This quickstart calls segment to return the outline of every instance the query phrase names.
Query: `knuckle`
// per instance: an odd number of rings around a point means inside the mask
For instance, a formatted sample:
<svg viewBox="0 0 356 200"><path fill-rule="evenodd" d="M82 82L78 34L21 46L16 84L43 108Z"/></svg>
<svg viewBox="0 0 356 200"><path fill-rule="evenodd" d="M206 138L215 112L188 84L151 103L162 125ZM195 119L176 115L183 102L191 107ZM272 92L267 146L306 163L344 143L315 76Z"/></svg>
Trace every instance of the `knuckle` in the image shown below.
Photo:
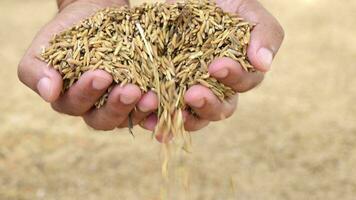
<svg viewBox="0 0 356 200"><path fill-rule="evenodd" d="M245 81L240 83L239 83L236 85L235 85L234 89L235 91L240 93L244 93L248 91L253 88L253 85L249 84L249 83Z"/></svg>
<svg viewBox="0 0 356 200"><path fill-rule="evenodd" d="M125 121L121 123L116 127L119 128L128 128L129 127L129 123L126 119Z"/></svg>
<svg viewBox="0 0 356 200"><path fill-rule="evenodd" d="M224 113L224 118L227 119L231 117L235 112L237 107L237 103L233 103L230 108L227 109Z"/></svg>
<svg viewBox="0 0 356 200"><path fill-rule="evenodd" d="M84 113L81 111L77 109L67 108L60 103L58 102L56 102L51 104L52 109L59 113L65 114L73 116L82 116Z"/></svg>
<svg viewBox="0 0 356 200"><path fill-rule="evenodd" d="M92 90L87 90L89 91L84 91L76 93L75 93L73 101L74 99L78 104L89 103L87 102L92 102L95 100L92 98L97 96L97 94L96 93L91 91Z"/></svg>
<svg viewBox="0 0 356 200"><path fill-rule="evenodd" d="M127 115L126 118L122 119L124 120L118 120L122 122L116 127L119 128L128 128L130 123L129 121L129 117ZM143 120L143 118L132 117L131 122L133 127L134 126L139 125Z"/></svg>
<svg viewBox="0 0 356 200"><path fill-rule="evenodd" d="M101 122L91 118L92 117L84 116L82 117L85 123L90 127L96 130L103 131L109 131L115 129L115 126Z"/></svg>
<svg viewBox="0 0 356 200"><path fill-rule="evenodd" d="M236 84L233 88L236 92L240 93L244 93L258 86L264 79L264 74L259 72L254 72L258 74L255 74L254 77L250 77Z"/></svg>
<svg viewBox="0 0 356 200"><path fill-rule="evenodd" d="M27 66L26 63L26 61L24 57L19 63L18 65L17 74L19 79L22 83L26 84L25 80L25 76L23 76L27 73L25 71Z"/></svg>
<svg viewBox="0 0 356 200"><path fill-rule="evenodd" d="M275 33L280 40L281 41L283 41L285 37L285 31L283 27L282 26L279 21L275 20L276 22L274 27Z"/></svg>
<svg viewBox="0 0 356 200"><path fill-rule="evenodd" d="M133 126L135 126L141 123L142 120L143 122L143 119L134 118L132 121Z"/></svg>
<svg viewBox="0 0 356 200"><path fill-rule="evenodd" d="M277 30L279 31L277 31L279 36L281 39L281 41L283 41L285 37L285 32L281 25L279 25Z"/></svg>
<svg viewBox="0 0 356 200"><path fill-rule="evenodd" d="M186 123L185 125L185 129L186 131L190 131L192 132L197 131L204 128L205 127L209 125L209 121L205 120L201 120L197 123Z"/></svg>
<svg viewBox="0 0 356 200"><path fill-rule="evenodd" d="M226 112L225 112L224 116L226 120L227 119L230 118L233 114L235 110L236 109L232 109Z"/></svg>
<svg viewBox="0 0 356 200"><path fill-rule="evenodd" d="M122 116L117 119L119 120L115 120L119 122L119 125L115 126L118 128L128 128L130 124L130 119L128 115L129 114ZM134 115L131 119L132 126L135 126L139 124L142 120L139 119L135 116Z"/></svg>
<svg viewBox="0 0 356 200"><path fill-rule="evenodd" d="M214 121L219 121L225 118L225 114L221 111L222 112L215 112L210 114L210 120L216 122Z"/></svg>
<svg viewBox="0 0 356 200"><path fill-rule="evenodd" d="M264 74L263 73L259 73L259 74L256 79L256 80L251 83L251 85L252 85L250 89L256 88L257 87L263 82L264 78Z"/></svg>
<svg viewBox="0 0 356 200"><path fill-rule="evenodd" d="M130 108L130 110L123 108L118 107L120 106L111 105L111 106L107 108L107 112L110 117L113 118L121 119L122 118L126 118L129 114L131 110Z"/></svg>
<svg viewBox="0 0 356 200"><path fill-rule="evenodd" d="M222 102L217 102L219 103L209 103L198 112L199 119L213 121L219 121L224 118L223 117L224 114L222 108L223 105Z"/></svg>
<svg viewBox="0 0 356 200"><path fill-rule="evenodd" d="M59 113L63 113L64 114L63 110L59 104L57 103L51 103L51 105L52 109Z"/></svg>
<svg viewBox="0 0 356 200"><path fill-rule="evenodd" d="M220 113L216 112L219 110L214 107L213 109L212 109L208 107L213 107L210 105L206 105L208 106L204 107L200 110L196 110L196 114L198 115L193 116L197 119L195 120L205 120L218 121L219 119Z"/></svg>
<svg viewBox="0 0 356 200"><path fill-rule="evenodd" d="M117 119L119 120L126 119L124 118L128 115L124 115L122 112L118 111L110 111L107 113L107 117L108 116L113 119Z"/></svg>
<svg viewBox="0 0 356 200"><path fill-rule="evenodd" d="M113 119L117 119L121 121L127 118L130 113L130 112L134 112L133 113L134 118L137 114L138 116L138 112L133 110L135 108L133 107L124 107L121 105L117 103L107 102L107 104L103 109L107 110L106 111L107 116L108 116Z"/></svg>

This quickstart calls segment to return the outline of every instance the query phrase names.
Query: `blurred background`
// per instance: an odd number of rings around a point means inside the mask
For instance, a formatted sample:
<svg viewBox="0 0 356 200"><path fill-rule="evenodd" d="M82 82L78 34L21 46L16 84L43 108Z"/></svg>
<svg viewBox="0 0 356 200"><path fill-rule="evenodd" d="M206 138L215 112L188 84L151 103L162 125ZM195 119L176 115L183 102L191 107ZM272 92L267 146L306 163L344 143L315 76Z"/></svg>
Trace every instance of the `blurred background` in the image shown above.
<svg viewBox="0 0 356 200"><path fill-rule="evenodd" d="M332 0L260 0L279 19L286 31L286 40L275 61L272 72L268 74L262 86L241 96L238 111L233 117L225 121L212 124L207 128L193 135L193 151L186 164L190 170L190 187L188 195L176 194L177 199L240 199L244 200L271 199L321 199L325 200L344 199L355 199L356 193L356 42L356 1L352 0L336 1ZM117 130L110 132L99 132L91 130L80 119L59 114L55 112L34 93L20 83L16 76L17 64L36 33L56 12L55 0L0 0L0 91L0 199L159 199L161 183L160 161L160 145L141 129L135 128L136 136L134 140L126 130ZM131 3L139 4L142 0Z"/></svg>

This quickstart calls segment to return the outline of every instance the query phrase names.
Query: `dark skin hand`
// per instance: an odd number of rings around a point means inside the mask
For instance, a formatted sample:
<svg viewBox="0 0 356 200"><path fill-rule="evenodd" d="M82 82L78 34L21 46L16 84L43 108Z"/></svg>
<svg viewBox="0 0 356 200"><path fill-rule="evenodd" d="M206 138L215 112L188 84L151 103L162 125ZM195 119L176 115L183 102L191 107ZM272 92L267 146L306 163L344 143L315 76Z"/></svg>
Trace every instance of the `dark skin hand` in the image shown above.
<svg viewBox="0 0 356 200"><path fill-rule="evenodd" d="M87 72L65 93L61 95L62 79L59 73L37 58L43 46L47 45L53 35L77 23L82 19L89 16L99 9L110 6L118 6L129 5L125 0L58 0L59 12L51 21L40 30L19 64L18 73L19 79L42 97L45 101L49 102L56 111L70 115L82 117L87 124L96 130L111 130L117 128L123 128L128 126L128 116L131 111L134 125L139 124L145 129L153 130L157 122L157 117L153 112L157 110L158 102L156 94L151 91L144 93L135 85L117 86L111 91L107 102L101 109L94 109L93 105L106 91L113 81L111 76L104 71L98 70ZM217 4L227 12L237 13L247 20L256 24L251 36L251 40L248 50L248 56L253 66L257 69L257 73L249 73L243 70L239 63L229 58L217 58L209 65L209 73L224 84L234 89L237 93L234 97L222 102L207 88L201 85L192 86L186 93L184 97L186 103L197 113L198 117L190 115L187 111L183 113L185 120L185 130L190 131L197 131L208 125L210 121L217 121L231 116L235 111L237 106L238 94L252 89L262 82L265 73L270 69L273 60L279 49L284 37L284 31L276 19L256 0L217 0Z"/></svg>

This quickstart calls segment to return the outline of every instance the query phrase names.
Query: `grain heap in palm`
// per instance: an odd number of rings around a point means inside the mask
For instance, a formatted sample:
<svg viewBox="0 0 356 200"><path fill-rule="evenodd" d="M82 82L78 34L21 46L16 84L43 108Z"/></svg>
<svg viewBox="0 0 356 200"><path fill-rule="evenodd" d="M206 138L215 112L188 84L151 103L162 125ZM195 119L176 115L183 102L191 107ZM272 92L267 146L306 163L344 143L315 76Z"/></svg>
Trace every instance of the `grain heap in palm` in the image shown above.
<svg viewBox="0 0 356 200"><path fill-rule="evenodd" d="M238 62L247 71L254 71L247 58L247 49L252 25L235 15L225 12L214 3L209 1L188 1L184 3L166 4L159 3L153 4L145 4L132 8L108 8L99 11L89 18L82 21L77 25L54 36L48 47L43 50L41 57L45 61L62 75L64 81L63 92L73 85L80 77L84 73L91 70L99 69L104 70L113 76L114 83L112 87L118 84L123 85L130 83L138 86L145 92L151 90L157 93L159 101L159 107L157 113L159 119L156 133L167 134L172 133L176 136L184 133L184 124L181 110L189 109L184 103L183 97L188 88L196 84L200 84L211 89L214 94L221 100L231 97L235 92L209 75L208 66L213 59L220 57L228 57ZM96 106L99 107L105 104L110 88L105 95L97 101Z"/></svg>

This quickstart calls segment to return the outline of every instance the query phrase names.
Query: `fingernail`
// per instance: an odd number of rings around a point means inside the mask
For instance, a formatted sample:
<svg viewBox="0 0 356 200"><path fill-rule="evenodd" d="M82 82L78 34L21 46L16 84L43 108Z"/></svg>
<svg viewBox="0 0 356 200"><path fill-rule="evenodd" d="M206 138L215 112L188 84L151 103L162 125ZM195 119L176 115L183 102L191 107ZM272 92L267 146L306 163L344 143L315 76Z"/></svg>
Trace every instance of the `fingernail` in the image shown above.
<svg viewBox="0 0 356 200"><path fill-rule="evenodd" d="M263 48L259 49L259 50L257 54L260 61L263 66L266 70L269 70L272 64L273 59L273 55L272 51L266 48Z"/></svg>
<svg viewBox="0 0 356 200"><path fill-rule="evenodd" d="M137 97L124 94L121 94L120 99L121 102L127 105L128 105L132 104L136 101Z"/></svg>
<svg viewBox="0 0 356 200"><path fill-rule="evenodd" d="M52 84L50 79L48 77L44 77L38 82L37 87L38 91L40 95L44 100L49 101L51 96L51 84Z"/></svg>
<svg viewBox="0 0 356 200"><path fill-rule="evenodd" d="M107 88L111 83L111 81L103 78L96 77L93 81L92 83L92 87L97 90L103 90Z"/></svg>
<svg viewBox="0 0 356 200"><path fill-rule="evenodd" d="M140 104L139 103L138 108L140 111L146 113L144 112L149 112L151 110L148 106Z"/></svg>
<svg viewBox="0 0 356 200"><path fill-rule="evenodd" d="M192 102L191 105L192 106L196 108L202 108L204 106L205 102L204 98L202 98L198 100Z"/></svg>
<svg viewBox="0 0 356 200"><path fill-rule="evenodd" d="M228 70L226 69L222 69L218 71L213 73L213 76L217 78L223 78L227 77L228 74Z"/></svg>

